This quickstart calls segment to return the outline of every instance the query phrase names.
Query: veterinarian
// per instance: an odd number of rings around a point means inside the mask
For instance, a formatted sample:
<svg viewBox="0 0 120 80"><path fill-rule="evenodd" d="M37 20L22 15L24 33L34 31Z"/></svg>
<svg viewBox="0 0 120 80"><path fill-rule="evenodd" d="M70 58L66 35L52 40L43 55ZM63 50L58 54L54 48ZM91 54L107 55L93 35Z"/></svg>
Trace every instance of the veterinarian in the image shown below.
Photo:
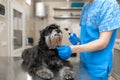
<svg viewBox="0 0 120 80"><path fill-rule="evenodd" d="M79 53L80 51L80 63L79 80L108 80L109 72L110 74L113 65L112 62L112 51L116 37L117 29L120 28L120 11L119 6L116 0L89 0L89 1L84 7L82 11L80 22L81 32L80 41L73 32L73 35L72 33L69 39L70 41L73 45L69 46L68 45L64 46L57 47L58 53L61 59L67 60L70 57L72 53ZM80 45L76 45L79 43L80 43Z"/></svg>

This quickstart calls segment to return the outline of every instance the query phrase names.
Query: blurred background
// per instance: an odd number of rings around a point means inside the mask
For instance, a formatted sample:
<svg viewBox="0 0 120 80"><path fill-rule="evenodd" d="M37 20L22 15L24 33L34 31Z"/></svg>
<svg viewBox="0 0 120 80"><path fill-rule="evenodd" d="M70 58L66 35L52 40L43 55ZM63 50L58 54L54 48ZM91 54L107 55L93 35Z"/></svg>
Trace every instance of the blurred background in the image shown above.
<svg viewBox="0 0 120 80"><path fill-rule="evenodd" d="M58 24L63 32L63 36L62 45L71 45L68 39L69 35L67 31L63 30L66 28L68 28L70 32L75 32L80 39L80 25L79 25L82 8L87 2L87 0L86 1L84 0L0 0L0 58L0 80L27 80L27 76L25 76L20 67L21 59L20 59L22 51L27 48L31 47L38 44L39 38L40 38L39 31L43 29L48 25L54 23ZM114 46L113 53L114 63L114 67L111 75L110 80L120 80L120 29L119 29L117 34L117 38ZM78 63L79 61L79 55L76 56L70 59L70 61ZM120 3L120 0L118 0L118 3Z"/></svg>

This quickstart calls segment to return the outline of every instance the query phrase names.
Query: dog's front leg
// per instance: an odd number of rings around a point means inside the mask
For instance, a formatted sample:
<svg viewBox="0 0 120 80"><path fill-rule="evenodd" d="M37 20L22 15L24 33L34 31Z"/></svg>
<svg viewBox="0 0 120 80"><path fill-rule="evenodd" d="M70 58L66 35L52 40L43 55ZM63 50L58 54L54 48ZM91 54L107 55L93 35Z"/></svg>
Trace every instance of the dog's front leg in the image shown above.
<svg viewBox="0 0 120 80"><path fill-rule="evenodd" d="M53 72L51 70L44 67L36 71L37 76L43 79L47 80L51 80L54 76Z"/></svg>
<svg viewBox="0 0 120 80"><path fill-rule="evenodd" d="M60 70L59 74L60 72L60 76L61 80L74 80L74 76L75 76L73 71L72 71L70 67L64 67Z"/></svg>
<svg viewBox="0 0 120 80"><path fill-rule="evenodd" d="M40 64L36 63L36 61L33 61L30 66L29 65L28 71L31 76L36 76L38 78L45 80L51 80L54 76L53 72L49 69L45 67L47 67L47 66ZM42 63L42 62L41 61L41 63Z"/></svg>

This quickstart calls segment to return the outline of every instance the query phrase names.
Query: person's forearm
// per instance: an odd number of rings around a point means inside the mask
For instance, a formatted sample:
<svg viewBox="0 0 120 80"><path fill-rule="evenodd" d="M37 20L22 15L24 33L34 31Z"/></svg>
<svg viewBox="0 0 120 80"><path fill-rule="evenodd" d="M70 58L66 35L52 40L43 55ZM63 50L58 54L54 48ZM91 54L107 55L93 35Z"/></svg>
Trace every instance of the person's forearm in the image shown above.
<svg viewBox="0 0 120 80"><path fill-rule="evenodd" d="M93 41L85 44L81 45L70 46L72 50L73 53L84 52L89 52L101 50L105 48L107 47L105 46L107 46L109 42L113 31L108 31L106 32L101 32L100 35L99 39Z"/></svg>
<svg viewBox="0 0 120 80"><path fill-rule="evenodd" d="M106 43L103 43L105 42L99 39L97 40L96 40L86 44L80 45L71 46L72 50L73 53L84 52L88 52L100 50L105 48L106 47Z"/></svg>

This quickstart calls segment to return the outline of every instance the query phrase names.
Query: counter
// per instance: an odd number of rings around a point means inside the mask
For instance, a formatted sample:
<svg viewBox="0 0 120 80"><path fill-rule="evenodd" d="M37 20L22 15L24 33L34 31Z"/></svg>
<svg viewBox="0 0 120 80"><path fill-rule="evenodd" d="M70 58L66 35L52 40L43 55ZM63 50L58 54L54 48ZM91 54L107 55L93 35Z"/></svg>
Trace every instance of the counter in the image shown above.
<svg viewBox="0 0 120 80"><path fill-rule="evenodd" d="M30 78L27 73L23 71L21 67L22 59L19 57L0 57L0 80L30 80ZM74 69L75 73L77 73L78 65L78 63L74 63ZM60 80L56 78L56 79L53 80ZM79 80L77 78L74 80Z"/></svg>
<svg viewBox="0 0 120 80"><path fill-rule="evenodd" d="M28 74L28 73L23 71L21 67L22 59L19 57L0 57L0 80L32 80L29 78L31 78ZM74 58L71 62L73 65L73 69L75 73L76 76L77 76L78 66L78 64L79 66L78 61L75 61ZM115 79L112 77L110 77L109 80L118 80L120 79ZM52 79L55 80L61 80L57 78L54 78L56 79ZM75 80L78 80L77 77L76 78L75 76ZM113 76L117 78L117 77L113 75ZM114 70L113 71L114 73Z"/></svg>

